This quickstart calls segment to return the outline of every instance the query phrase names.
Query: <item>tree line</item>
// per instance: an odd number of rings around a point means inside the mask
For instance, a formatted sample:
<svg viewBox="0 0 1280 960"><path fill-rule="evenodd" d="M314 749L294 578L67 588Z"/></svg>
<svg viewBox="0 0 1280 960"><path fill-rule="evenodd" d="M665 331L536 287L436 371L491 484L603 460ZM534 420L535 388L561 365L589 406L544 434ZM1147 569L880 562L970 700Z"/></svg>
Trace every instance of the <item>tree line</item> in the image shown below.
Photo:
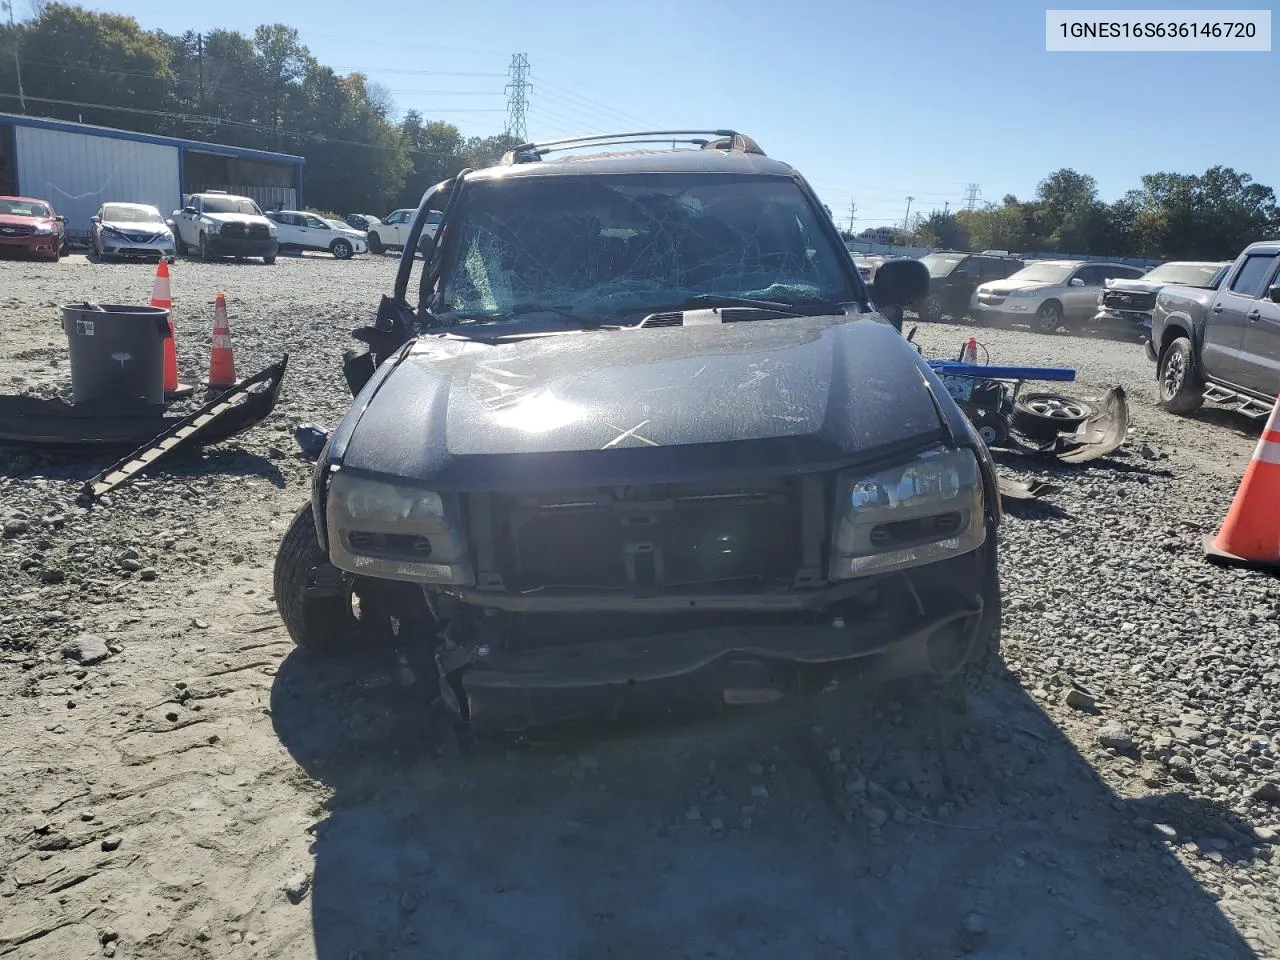
<svg viewBox="0 0 1280 960"><path fill-rule="evenodd" d="M415 206L426 188L466 168L487 166L515 142L508 136L464 137L454 124L426 120L414 110L395 120L391 94L359 72L342 74L318 62L293 28L280 24L259 26L250 37L230 29L178 35L144 30L133 17L97 12L64 3L35 4L36 16L0 31L0 111L19 112L18 63L28 114L150 133L305 156L307 198L317 207L340 212L382 213L400 206Z"/></svg>
<svg viewBox="0 0 1280 960"><path fill-rule="evenodd" d="M936 211L921 217L910 231L891 231L893 243L968 250L999 249L1017 253L1052 252L1172 260L1231 260L1250 242L1280 238L1280 214L1272 187L1254 182L1250 175L1219 164L1201 174L1155 173L1142 176L1141 185L1110 204L1099 199L1095 178L1068 168L1056 170L1039 183L1034 199L1023 201L1012 195L972 210ZM882 231L864 231L859 237L883 237Z"/></svg>

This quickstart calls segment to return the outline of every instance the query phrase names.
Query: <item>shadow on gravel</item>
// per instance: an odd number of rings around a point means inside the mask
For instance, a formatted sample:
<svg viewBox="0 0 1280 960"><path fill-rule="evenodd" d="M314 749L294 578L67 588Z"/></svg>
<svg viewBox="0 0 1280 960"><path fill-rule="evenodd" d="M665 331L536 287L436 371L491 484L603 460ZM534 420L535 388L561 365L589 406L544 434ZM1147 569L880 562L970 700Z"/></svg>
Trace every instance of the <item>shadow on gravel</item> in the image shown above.
<svg viewBox="0 0 1280 960"><path fill-rule="evenodd" d="M395 654L324 663L297 651L284 662L273 685L271 708L277 734L301 767L334 790L326 818L315 830L311 904L316 955L322 960L426 957L597 959L667 957L1010 957L1241 958L1255 956L1192 876L1170 855L1153 824L1169 823L1228 859L1255 855L1224 811L1175 795L1130 803L1112 793L1034 702L1006 678L969 698L965 710L923 697L900 705L884 698L829 697L790 711L767 708L676 728L517 749L488 743L463 757L452 748L447 719L427 706L435 691L430 663Z"/></svg>

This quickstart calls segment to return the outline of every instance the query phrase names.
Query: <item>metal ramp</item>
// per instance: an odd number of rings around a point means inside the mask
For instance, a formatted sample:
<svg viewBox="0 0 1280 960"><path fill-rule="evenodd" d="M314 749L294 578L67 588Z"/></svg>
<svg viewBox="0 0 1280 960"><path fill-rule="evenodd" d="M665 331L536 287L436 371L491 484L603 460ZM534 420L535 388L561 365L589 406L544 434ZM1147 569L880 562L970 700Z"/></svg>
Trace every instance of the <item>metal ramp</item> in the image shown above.
<svg viewBox="0 0 1280 960"><path fill-rule="evenodd" d="M158 460L178 449L216 442L237 434L264 419L275 408L288 359L286 354L281 360L215 397L190 415L85 483L81 492L82 497L92 500L128 483Z"/></svg>
<svg viewBox="0 0 1280 960"><path fill-rule="evenodd" d="M1203 398L1207 401L1224 406L1233 407L1236 411L1254 419L1261 419L1269 416L1274 406L1274 402L1262 401L1216 384L1208 384L1203 393Z"/></svg>

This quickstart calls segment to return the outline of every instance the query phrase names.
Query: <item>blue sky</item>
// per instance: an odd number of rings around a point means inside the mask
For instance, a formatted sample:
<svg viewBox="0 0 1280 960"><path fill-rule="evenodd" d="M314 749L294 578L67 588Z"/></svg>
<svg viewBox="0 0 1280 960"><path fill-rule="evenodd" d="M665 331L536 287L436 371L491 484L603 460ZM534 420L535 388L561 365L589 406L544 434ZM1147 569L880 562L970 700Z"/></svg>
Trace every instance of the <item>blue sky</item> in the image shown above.
<svg viewBox="0 0 1280 960"><path fill-rule="evenodd" d="M1114 199L1152 171L1199 172L1216 163L1231 165L1280 190L1280 142L1273 96L1280 53L1047 53L1044 49L1044 4L1015 0L988 0L982 3L832 0L646 0L642 3L494 0L479 3L388 0L355 4L316 0L223 0L194 6L165 0L85 0L88 7L134 15L145 27L177 32L224 27L248 32L264 20L296 26L316 58L344 72L361 70L393 91L397 106L456 123L466 135L500 132L505 122L505 75L513 52L527 53L531 68L529 135L534 138L642 127L732 127L753 135L768 153L797 165L842 221L857 202L855 230L903 219L910 194L913 211L963 205L967 183L979 183L982 199L997 201L1007 192L1029 197L1044 174L1065 165L1094 175L1105 199Z"/></svg>

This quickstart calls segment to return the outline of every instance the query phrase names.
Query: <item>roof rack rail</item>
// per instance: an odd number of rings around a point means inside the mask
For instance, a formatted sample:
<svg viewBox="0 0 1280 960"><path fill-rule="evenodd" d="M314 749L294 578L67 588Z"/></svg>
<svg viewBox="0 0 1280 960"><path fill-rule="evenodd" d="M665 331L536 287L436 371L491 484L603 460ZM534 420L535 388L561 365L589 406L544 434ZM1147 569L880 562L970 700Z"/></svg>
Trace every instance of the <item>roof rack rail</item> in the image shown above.
<svg viewBox="0 0 1280 960"><path fill-rule="evenodd" d="M628 132L570 137L522 144L505 153L499 162L503 164L514 164L540 161L545 154L584 146L598 147L623 144L688 143L703 149L735 150L764 156L764 152L751 137L732 130L663 130Z"/></svg>

